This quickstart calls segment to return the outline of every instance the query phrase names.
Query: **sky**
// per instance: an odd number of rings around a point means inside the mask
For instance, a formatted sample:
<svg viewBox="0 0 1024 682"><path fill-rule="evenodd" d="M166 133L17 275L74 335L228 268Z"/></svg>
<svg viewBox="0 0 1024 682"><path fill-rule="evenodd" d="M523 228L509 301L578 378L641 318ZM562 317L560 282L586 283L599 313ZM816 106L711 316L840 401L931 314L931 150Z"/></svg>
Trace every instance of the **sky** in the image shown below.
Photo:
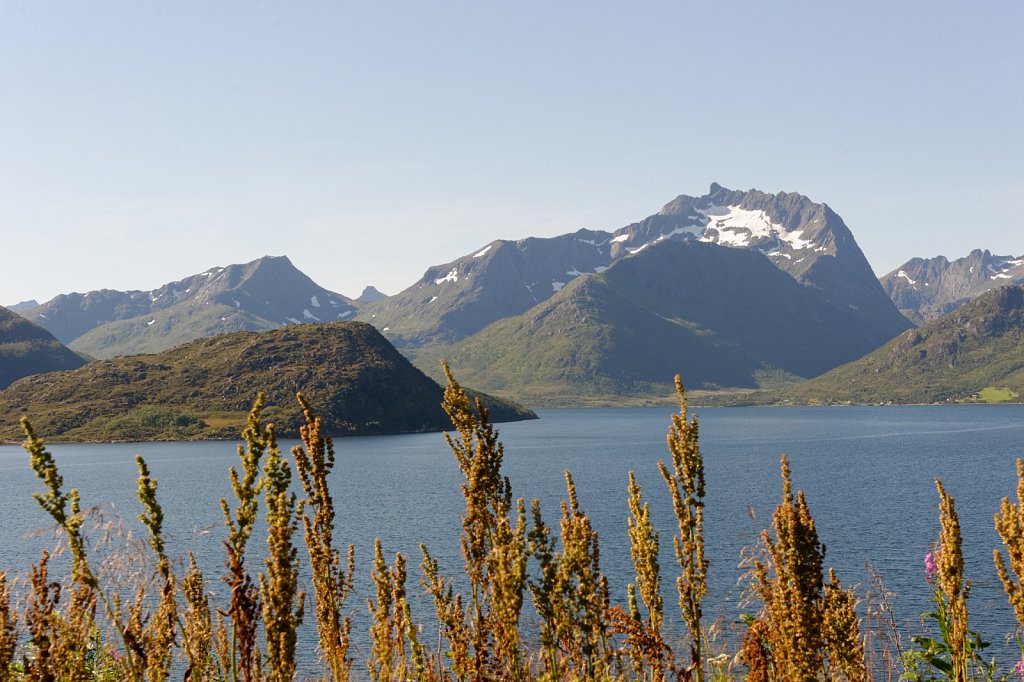
<svg viewBox="0 0 1024 682"><path fill-rule="evenodd" d="M713 181L730 188L798 192L829 205L844 218L878 276L915 256L960 258L976 247L1014 256L1024 253L1024 3L921 1L796 2L412 1L200 1L148 2L0 0L0 305L98 289L147 290L217 266L283 254L321 286L354 298L369 284L391 295L415 283L430 265L447 263L496 239L552 236L584 228L612 230L644 218L679 194L702 195Z"/></svg>

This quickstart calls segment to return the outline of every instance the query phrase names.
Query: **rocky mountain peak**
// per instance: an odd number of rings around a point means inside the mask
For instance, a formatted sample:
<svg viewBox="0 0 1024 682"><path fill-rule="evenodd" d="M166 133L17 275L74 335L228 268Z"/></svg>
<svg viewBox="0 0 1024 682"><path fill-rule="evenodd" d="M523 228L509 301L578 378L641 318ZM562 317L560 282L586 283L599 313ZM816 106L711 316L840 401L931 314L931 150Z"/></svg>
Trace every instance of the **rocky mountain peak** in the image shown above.
<svg viewBox="0 0 1024 682"><path fill-rule="evenodd" d="M387 295L381 292L371 285L367 285L360 295L355 300L360 303L368 303L382 300L387 298Z"/></svg>

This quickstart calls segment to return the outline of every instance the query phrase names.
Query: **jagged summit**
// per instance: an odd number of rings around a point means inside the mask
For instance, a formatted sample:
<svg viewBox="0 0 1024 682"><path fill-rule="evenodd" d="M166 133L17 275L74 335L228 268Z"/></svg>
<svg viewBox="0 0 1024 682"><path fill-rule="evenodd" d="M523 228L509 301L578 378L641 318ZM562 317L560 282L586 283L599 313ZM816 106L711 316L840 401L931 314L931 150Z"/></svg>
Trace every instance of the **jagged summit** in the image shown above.
<svg viewBox="0 0 1024 682"><path fill-rule="evenodd" d="M758 252L802 284L816 289L837 306L859 310L869 328L885 340L910 326L885 294L849 229L831 208L796 193L768 194L757 190L735 191L713 183L708 194L698 197L679 195L654 215L614 231L584 230L555 237L494 241L457 260L429 268L418 283L387 300L365 307L360 317L380 327L393 342L408 349L463 339L497 320L521 313L553 296L575 278L607 270L617 260L634 255L663 240L700 241Z"/></svg>
<svg viewBox="0 0 1024 682"><path fill-rule="evenodd" d="M975 249L968 256L951 261L942 255L931 258L914 258L880 278L881 284L900 310L910 318L919 321L936 319L988 291L999 286L1024 284L1024 256L1006 256L994 255L988 250Z"/></svg>
<svg viewBox="0 0 1024 682"><path fill-rule="evenodd" d="M360 295L355 300L360 303L368 303L386 299L388 296L378 290L373 286L367 285Z"/></svg>

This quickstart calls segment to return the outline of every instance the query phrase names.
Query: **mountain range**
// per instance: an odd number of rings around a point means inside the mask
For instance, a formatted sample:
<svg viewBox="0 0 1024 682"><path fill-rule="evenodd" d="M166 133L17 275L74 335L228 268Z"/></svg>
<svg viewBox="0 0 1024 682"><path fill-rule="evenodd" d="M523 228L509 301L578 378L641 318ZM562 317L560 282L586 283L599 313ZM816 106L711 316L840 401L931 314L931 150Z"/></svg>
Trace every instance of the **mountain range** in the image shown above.
<svg viewBox="0 0 1024 682"><path fill-rule="evenodd" d="M320 287L283 256L215 268L147 292L106 290L61 295L41 305L29 300L17 305L22 314L80 353L103 359L130 354L159 352L188 342L229 332L269 330L291 325L357 319L371 324L424 371L438 379L438 358L447 358L460 378L481 389L543 405L661 398L672 393L671 376L680 371L691 389L746 391L797 382L862 357L918 323L933 320L1001 284L1024 282L1024 257L995 256L980 249L959 260L916 258L877 280L847 225L830 207L799 194L731 190L714 183L703 197L679 195L655 214L612 232L584 229L554 237L494 241L451 262L429 268L418 282L392 297L368 286L355 301Z"/></svg>
<svg viewBox="0 0 1024 682"><path fill-rule="evenodd" d="M777 382L812 377L875 349L888 338L868 328L858 310L833 304L815 288L803 286L757 252L695 241L665 241L618 261L605 272L574 280L556 295L522 314L500 321L454 345L420 355L416 361L429 373L436 353L443 353L458 377L489 391L511 395L531 403L568 405L609 397L664 397L672 394L671 378L679 372L692 389L753 388Z"/></svg>
<svg viewBox="0 0 1024 682"><path fill-rule="evenodd" d="M267 256L245 264L214 268L150 291L122 291L106 290L61 295L22 314L47 330L74 350L102 359L123 355L164 350L189 341L227 332L266 330L304 322L326 322L351 318L357 311L351 300L321 287L296 268L287 257Z"/></svg>
<svg viewBox="0 0 1024 682"><path fill-rule="evenodd" d="M993 255L987 250L973 250L967 257L951 261L942 256L931 258L914 258L880 278L883 287L903 314L918 323L939 318L989 290L1002 286L1024 284L1024 256L1015 257Z"/></svg>
<svg viewBox="0 0 1024 682"><path fill-rule="evenodd" d="M795 193L769 194L755 190L737 192L712 183L709 193L700 197L679 196L650 217L612 232L585 230L550 238L531 238L517 241L499 240L447 264L431 267L418 282L396 295L361 308L358 318L374 323L397 346L414 357L420 348L456 342L499 320L519 315L557 295L568 283L584 275L602 273L618 260L631 257L662 241L699 241L757 252L797 282L816 291L838 309L855 309L868 333L883 341L910 326L885 294L844 221L828 207Z"/></svg>

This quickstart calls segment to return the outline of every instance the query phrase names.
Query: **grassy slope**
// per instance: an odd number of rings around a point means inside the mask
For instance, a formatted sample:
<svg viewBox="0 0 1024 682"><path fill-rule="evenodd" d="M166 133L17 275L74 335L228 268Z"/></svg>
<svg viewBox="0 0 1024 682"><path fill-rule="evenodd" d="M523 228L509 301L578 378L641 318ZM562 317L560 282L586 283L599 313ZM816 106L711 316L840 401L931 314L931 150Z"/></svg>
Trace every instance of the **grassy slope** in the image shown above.
<svg viewBox="0 0 1024 682"><path fill-rule="evenodd" d="M440 406L442 391L438 385L408 363L373 327L360 323L297 325L262 333L241 332L193 342L160 354L123 357L92 363L76 371L24 379L0 394L0 438L18 439L17 420L27 414L40 434L64 440L134 440L236 437L258 390L267 393L267 418L277 424L280 436L296 436L299 422L294 393L303 391L324 420L325 430L336 435L413 432L451 427ZM500 420L518 416L498 408L495 417Z"/></svg>
<svg viewBox="0 0 1024 682"><path fill-rule="evenodd" d="M784 392L774 399L805 403L849 402L860 403L928 403L979 399L985 388L1003 389L998 395L1024 394L1024 287L1008 287L989 292L940 319L906 332L873 353Z"/></svg>
<svg viewBox="0 0 1024 682"><path fill-rule="evenodd" d="M156 353L188 342L198 338L212 337L218 334L239 331L258 331L274 329L281 326L251 314L244 313L225 305L191 302L138 317L106 323L75 339L71 344L72 349L102 359L108 359L121 355L141 353Z"/></svg>
<svg viewBox="0 0 1024 682"><path fill-rule="evenodd" d="M86 361L64 346L45 330L0 306L0 389L5 388L16 380L29 375L78 368Z"/></svg>
<svg viewBox="0 0 1024 682"><path fill-rule="evenodd" d="M472 337L447 348L420 351L415 362L429 372L437 356L446 356L457 375L489 392L512 395L537 405L618 404L670 400L673 376L680 372L689 388L713 390L727 387L743 393L770 384L788 383L802 376L813 376L878 346L855 312L838 308L773 266L761 254L703 244L665 242L617 263L605 273L575 280L554 297L519 316L497 322Z"/></svg>

